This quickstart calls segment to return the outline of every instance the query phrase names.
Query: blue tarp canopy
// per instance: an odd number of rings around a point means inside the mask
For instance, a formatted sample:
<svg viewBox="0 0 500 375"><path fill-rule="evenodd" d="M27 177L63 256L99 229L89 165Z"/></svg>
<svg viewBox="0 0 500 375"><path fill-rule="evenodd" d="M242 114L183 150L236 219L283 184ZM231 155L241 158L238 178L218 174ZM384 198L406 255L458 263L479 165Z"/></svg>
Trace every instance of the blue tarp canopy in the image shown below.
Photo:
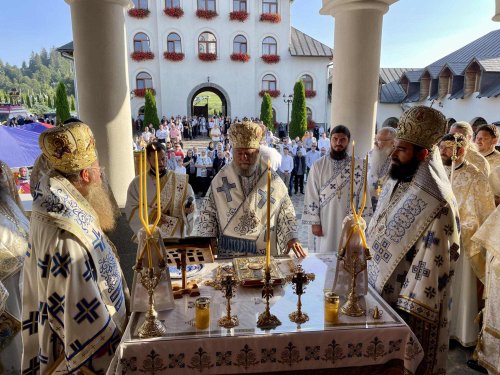
<svg viewBox="0 0 500 375"><path fill-rule="evenodd" d="M19 126L19 129L30 131L38 133L41 133L49 128L53 127L53 125L37 122L32 122L34 123L30 123Z"/></svg>
<svg viewBox="0 0 500 375"><path fill-rule="evenodd" d="M6 126L0 126L0 160L4 161L10 168L18 168L24 166L32 166L37 158L41 153L38 143L39 133Z"/></svg>

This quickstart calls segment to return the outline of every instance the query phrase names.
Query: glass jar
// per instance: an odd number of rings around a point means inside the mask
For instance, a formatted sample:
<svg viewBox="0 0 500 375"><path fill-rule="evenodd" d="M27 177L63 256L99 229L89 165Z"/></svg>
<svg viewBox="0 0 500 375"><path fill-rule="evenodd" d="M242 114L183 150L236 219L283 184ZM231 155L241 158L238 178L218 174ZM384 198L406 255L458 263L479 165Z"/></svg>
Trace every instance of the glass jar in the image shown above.
<svg viewBox="0 0 500 375"><path fill-rule="evenodd" d="M339 301L339 296L331 291L324 292L324 316L325 322L331 323L335 323L338 321Z"/></svg>
<svg viewBox="0 0 500 375"><path fill-rule="evenodd" d="M195 302L195 326L197 329L204 330L208 329L210 324L210 297L198 297Z"/></svg>

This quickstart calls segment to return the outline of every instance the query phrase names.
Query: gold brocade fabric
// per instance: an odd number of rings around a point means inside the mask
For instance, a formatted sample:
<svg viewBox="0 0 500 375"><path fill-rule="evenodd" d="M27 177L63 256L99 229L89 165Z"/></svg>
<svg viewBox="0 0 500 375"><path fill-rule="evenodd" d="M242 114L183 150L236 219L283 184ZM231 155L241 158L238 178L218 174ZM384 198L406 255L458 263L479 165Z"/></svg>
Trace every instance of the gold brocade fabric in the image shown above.
<svg viewBox="0 0 500 375"><path fill-rule="evenodd" d="M465 156L465 159L472 164L478 168L480 172L481 172L487 177L489 176L490 172L490 166L488 162L485 157L481 155L478 151L472 148L469 148Z"/></svg>
<svg viewBox="0 0 500 375"><path fill-rule="evenodd" d="M461 228L461 239L463 254L467 256L477 277L484 283L485 269L485 255L479 244L472 241L472 237L477 230L484 222L495 208L494 197L487 179L478 168L471 164L466 163L455 170L452 188L458 203Z"/></svg>

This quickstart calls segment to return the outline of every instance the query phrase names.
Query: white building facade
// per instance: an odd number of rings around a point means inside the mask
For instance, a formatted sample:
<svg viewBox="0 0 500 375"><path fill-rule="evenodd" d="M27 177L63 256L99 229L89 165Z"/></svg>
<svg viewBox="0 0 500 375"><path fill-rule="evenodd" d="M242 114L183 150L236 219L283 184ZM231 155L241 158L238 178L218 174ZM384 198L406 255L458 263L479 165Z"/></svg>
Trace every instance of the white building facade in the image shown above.
<svg viewBox="0 0 500 375"><path fill-rule="evenodd" d="M144 104L144 88L154 88L159 116L193 115L193 99L202 91L211 91L219 95L223 103L223 113L232 117L259 117L261 102L260 90L269 90L274 94L273 105L277 122L287 122L289 114L283 96L293 94L293 86L300 78L305 81L307 96L306 101L311 120L319 124L328 123L327 110L329 104L327 96L327 66L333 57L331 49L290 26L292 1L286 0L134 0L134 7L126 18L126 32L130 57L128 62L132 115L136 118ZM234 53L247 54L248 62L233 61L230 56ZM270 60L280 59L278 63L267 63L262 59L262 55L271 55ZM184 13L179 18L166 15L166 7L172 13ZM230 14L234 17L244 17L246 12L246 20L230 20ZM211 19L200 18L199 14L210 17L214 11L218 14ZM131 57L134 52L140 58L145 58L138 62ZM174 61L165 58L165 52L169 52L168 57L180 60ZM269 18L275 22L265 21L260 18ZM200 57L213 60L204 62ZM199 56L201 52L209 55Z"/></svg>

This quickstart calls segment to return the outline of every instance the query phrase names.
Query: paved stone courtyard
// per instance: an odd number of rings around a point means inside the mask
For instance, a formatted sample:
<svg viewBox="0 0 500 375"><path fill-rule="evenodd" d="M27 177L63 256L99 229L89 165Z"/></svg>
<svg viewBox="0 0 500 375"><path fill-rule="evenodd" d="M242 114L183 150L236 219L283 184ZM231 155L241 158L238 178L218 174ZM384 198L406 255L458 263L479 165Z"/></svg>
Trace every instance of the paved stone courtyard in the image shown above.
<svg viewBox="0 0 500 375"><path fill-rule="evenodd" d="M136 246L130 246L130 240L132 233L129 228L124 217L122 217L120 223L120 230L110 236L113 241L119 250L120 262L127 281L130 287L133 276L133 267L136 255ZM452 342L450 351L448 357L448 374L457 375L467 375L478 374L480 373L470 369L466 366L466 362L472 355L472 348L466 349ZM307 247L307 240L310 227L301 224L304 196L300 193L296 195L294 193L291 198L294 205L299 226L299 239L304 247ZM196 146L199 148L207 146L209 142L208 138L184 142L184 149L185 151L191 147ZM197 205L201 201L197 199Z"/></svg>

